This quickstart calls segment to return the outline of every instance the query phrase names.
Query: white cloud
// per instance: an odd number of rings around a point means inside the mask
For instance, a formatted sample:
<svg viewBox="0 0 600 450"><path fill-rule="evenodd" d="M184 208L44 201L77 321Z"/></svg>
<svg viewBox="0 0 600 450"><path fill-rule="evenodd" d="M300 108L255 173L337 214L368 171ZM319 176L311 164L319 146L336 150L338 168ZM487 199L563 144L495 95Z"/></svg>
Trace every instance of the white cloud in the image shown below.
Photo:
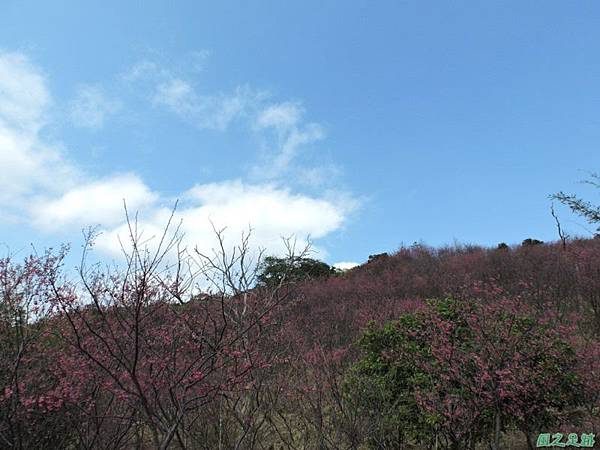
<svg viewBox="0 0 600 450"><path fill-rule="evenodd" d="M17 53L0 53L0 207L16 209L21 208L26 201L27 196L41 190L49 193L58 192L70 186L79 177L79 171L66 160L59 146L41 138L40 131L47 122L48 112L51 102L51 97L44 77L40 70L33 66L25 56Z"/></svg>
<svg viewBox="0 0 600 450"><path fill-rule="evenodd" d="M31 219L34 225L47 231L54 231L67 228L101 225L105 227L113 226L121 222L124 216L124 205L122 201L126 201L128 210L134 212L139 209L149 207L157 201L159 196L153 192L134 174L114 175L116 176L94 182L77 186L69 190L58 198L52 200L44 199L33 203L31 209Z"/></svg>
<svg viewBox="0 0 600 450"><path fill-rule="evenodd" d="M333 264L333 268L334 267L341 270L349 270L360 265L360 263L354 262L340 262Z"/></svg>
<svg viewBox="0 0 600 450"><path fill-rule="evenodd" d="M0 117L6 126L35 133L45 122L44 114L51 101L44 77L38 69L32 65L26 57L19 53L0 53Z"/></svg>
<svg viewBox="0 0 600 450"><path fill-rule="evenodd" d="M89 85L79 86L76 96L70 105L70 115L73 123L77 126L94 130L102 128L107 117L118 112L122 106L120 101L113 99L107 97L100 87Z"/></svg>
<svg viewBox="0 0 600 450"><path fill-rule="evenodd" d="M184 205L176 212L176 221L183 221L181 230L185 235L185 242L188 247L197 246L205 251L215 246L212 224L218 228L226 227L229 242L236 243L243 232L252 227L252 244L263 247L271 254L280 254L285 250L280 237L298 236L300 245L305 244L305 237L320 238L340 228L355 205L344 201L339 202L293 193L286 189L270 185L249 185L238 180L198 185L189 190L184 196ZM167 208L157 208L140 219L139 228L144 230L144 237L160 236L162 227L167 223L171 211ZM126 223L108 230L99 238L97 243L99 248L110 253L118 253L120 249L118 235L123 242L127 240L128 229Z"/></svg>
<svg viewBox="0 0 600 450"><path fill-rule="evenodd" d="M0 205L17 206L23 202L25 196L30 195L39 190L44 190L49 193L58 192L62 189L67 187L77 178L77 170L64 160L59 150L41 141L36 134L24 132L5 126L0 119Z"/></svg>
<svg viewBox="0 0 600 450"><path fill-rule="evenodd" d="M296 234L301 235L309 234L315 238L319 238L340 227L348 210L345 204L336 205L330 201L298 194L293 194L287 189L277 187L273 185L251 185L245 184L240 181L230 181L196 186L186 193L188 197L199 202L202 206L194 211L191 217L205 217L223 225L235 224L241 227L251 224L259 233L262 228L268 228L280 235Z"/></svg>

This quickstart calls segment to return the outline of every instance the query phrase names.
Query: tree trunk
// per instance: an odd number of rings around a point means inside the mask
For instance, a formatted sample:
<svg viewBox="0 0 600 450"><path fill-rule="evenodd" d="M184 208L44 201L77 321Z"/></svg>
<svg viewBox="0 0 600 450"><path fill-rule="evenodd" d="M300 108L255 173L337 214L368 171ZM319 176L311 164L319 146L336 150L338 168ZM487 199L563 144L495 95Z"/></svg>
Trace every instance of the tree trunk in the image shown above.
<svg viewBox="0 0 600 450"><path fill-rule="evenodd" d="M529 450L535 450L535 448L531 438L531 436L529 432L524 432L526 439L527 445Z"/></svg>
<svg viewBox="0 0 600 450"><path fill-rule="evenodd" d="M500 450L500 446L501 424L501 415L499 411L495 411L495 420L494 441L494 450Z"/></svg>

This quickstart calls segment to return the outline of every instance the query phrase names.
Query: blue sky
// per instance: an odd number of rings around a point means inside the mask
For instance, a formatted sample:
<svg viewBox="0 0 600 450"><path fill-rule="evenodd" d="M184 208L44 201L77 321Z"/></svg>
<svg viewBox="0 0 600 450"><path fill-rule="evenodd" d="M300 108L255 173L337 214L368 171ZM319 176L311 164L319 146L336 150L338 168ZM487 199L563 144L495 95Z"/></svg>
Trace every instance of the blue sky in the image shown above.
<svg viewBox="0 0 600 450"><path fill-rule="evenodd" d="M528 237L549 240L557 238L547 196L558 190L575 191L595 201L599 194L577 182L600 166L600 3L594 1L488 2L351 1L253 2L69 2L5 1L0 5L0 238L13 252L34 243L37 248L67 242L81 244L80 230L87 225L100 224L99 250L109 255L118 253L116 236L124 231L121 198L137 211L149 236L160 228L176 198L189 244L211 246L209 220L235 234L251 224L257 244L278 253L280 235L312 236L319 257L331 262L363 262L369 255L421 240L434 246L458 242L494 245L501 241L516 243ZM561 209L564 226L573 234L586 234L585 224Z"/></svg>

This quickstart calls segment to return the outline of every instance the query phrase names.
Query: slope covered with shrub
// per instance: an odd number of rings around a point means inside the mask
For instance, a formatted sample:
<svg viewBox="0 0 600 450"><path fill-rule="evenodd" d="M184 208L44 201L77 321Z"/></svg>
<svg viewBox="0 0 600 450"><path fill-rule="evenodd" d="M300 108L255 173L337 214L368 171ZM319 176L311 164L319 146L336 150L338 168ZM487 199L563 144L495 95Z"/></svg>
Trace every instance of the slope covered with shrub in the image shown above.
<svg viewBox="0 0 600 450"><path fill-rule="evenodd" d="M240 255L204 259L200 268L215 288L201 296L192 290L185 260L167 273L159 269L160 254L137 253L122 273L83 268L79 282L64 276L61 266L62 253L31 257L22 263L5 258L0 265L1 298L0 317L0 448L51 448L296 449L434 449L533 448L540 432L595 433L599 424L600 385L600 239L545 244L528 241L519 246L488 249L470 246L433 249L419 244L373 257L364 265L340 274L310 259L310 265L295 264L289 278L280 263L268 277Z"/></svg>

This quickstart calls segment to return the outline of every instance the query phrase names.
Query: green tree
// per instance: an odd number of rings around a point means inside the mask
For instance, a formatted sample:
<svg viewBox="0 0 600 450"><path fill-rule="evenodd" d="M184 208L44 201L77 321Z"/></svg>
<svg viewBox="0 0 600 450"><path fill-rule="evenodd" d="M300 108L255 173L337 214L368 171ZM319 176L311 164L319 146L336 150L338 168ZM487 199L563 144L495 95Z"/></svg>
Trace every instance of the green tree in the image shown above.
<svg viewBox="0 0 600 450"><path fill-rule="evenodd" d="M327 277L335 273L335 268L321 261L315 259L303 257L282 257L268 256L263 260L259 269L258 282L263 285L270 286L276 286L284 282L295 282L313 278Z"/></svg>
<svg viewBox="0 0 600 450"><path fill-rule="evenodd" d="M367 446L373 449L404 449L406 443L432 444L433 425L419 409L414 395L416 386L424 386L427 381L427 374L414 365L410 359L393 357L397 352L424 355L428 351L411 337L411 331L419 326L417 318L411 315L405 315L395 322L389 322L380 329L374 322L370 323L357 344L362 351L363 357L351 370L345 382L345 388L352 401L361 412L369 426L366 435Z"/></svg>
<svg viewBox="0 0 600 450"><path fill-rule="evenodd" d="M540 245L544 243L543 241L536 239L528 238L522 241L522 246L531 246Z"/></svg>

